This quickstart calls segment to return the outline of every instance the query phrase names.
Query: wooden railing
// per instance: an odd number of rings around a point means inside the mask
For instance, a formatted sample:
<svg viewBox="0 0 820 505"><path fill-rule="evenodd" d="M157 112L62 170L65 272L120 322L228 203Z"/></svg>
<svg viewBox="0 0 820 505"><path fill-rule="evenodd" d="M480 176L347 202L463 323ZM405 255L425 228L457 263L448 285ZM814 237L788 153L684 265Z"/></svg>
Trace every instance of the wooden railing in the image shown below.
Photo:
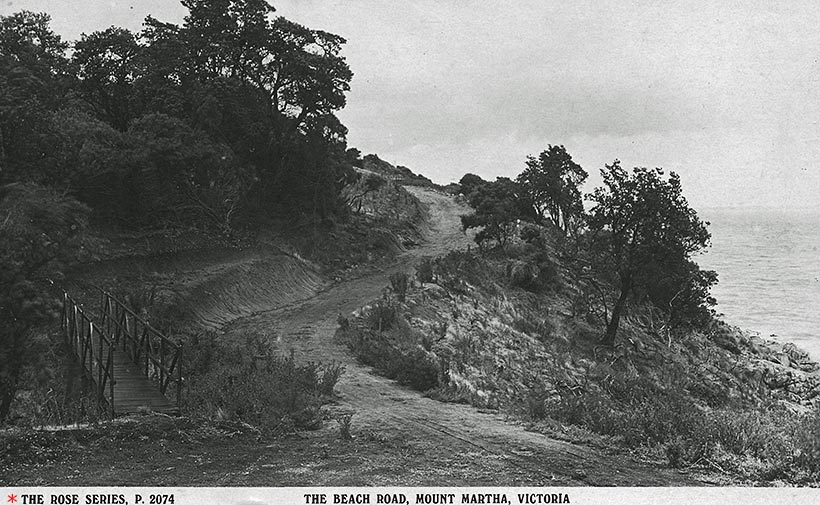
<svg viewBox="0 0 820 505"><path fill-rule="evenodd" d="M114 375L113 357L114 343L106 332L101 330L84 311L82 307L63 290L63 305L61 325L69 344L78 358L85 375L92 381L99 405L105 405L112 416L114 412L114 394L113 389L115 380Z"/></svg>
<svg viewBox="0 0 820 505"><path fill-rule="evenodd" d="M151 326L122 302L104 290L97 288L101 294L102 318L99 326L113 340L114 345L126 352L133 362L140 366L144 374L156 384L162 394L166 395L170 386L174 385L177 407L180 403L182 386L182 346L172 341Z"/></svg>

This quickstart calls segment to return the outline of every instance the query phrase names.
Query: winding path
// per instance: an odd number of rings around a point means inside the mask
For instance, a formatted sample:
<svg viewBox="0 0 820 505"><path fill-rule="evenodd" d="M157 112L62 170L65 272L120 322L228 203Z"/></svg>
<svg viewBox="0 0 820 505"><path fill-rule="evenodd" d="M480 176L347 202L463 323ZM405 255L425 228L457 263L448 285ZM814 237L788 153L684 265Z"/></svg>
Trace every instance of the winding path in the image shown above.
<svg viewBox="0 0 820 505"><path fill-rule="evenodd" d="M497 413L487 413L466 405L438 402L374 373L371 368L358 363L343 346L333 341L338 314L347 314L378 298L393 272L410 270L418 257L444 254L452 249L465 248L473 242L460 229L459 215L469 211L450 197L426 189L410 187L410 191L430 208L430 229L423 245L407 252L392 266L374 274L338 284L301 303L282 309L258 313L233 322L222 328L228 336L250 330L265 332L276 331L278 348L284 351L293 351L297 359L327 363L333 361L344 365L345 371L337 387L341 399L334 409L353 413L351 429L353 434L377 431L401 438L425 454L461 455L458 460L469 466L467 474L475 476L472 485L487 484L489 475L497 476L502 471L510 485L586 485L633 486L704 485L686 474L637 462L621 455L609 455L597 450L551 439L544 435L528 431ZM370 485L402 485L412 481L403 475L397 474L387 479L381 477ZM465 473L465 469L445 466L436 469L444 483L451 472ZM304 473L305 484L322 482L321 475Z"/></svg>

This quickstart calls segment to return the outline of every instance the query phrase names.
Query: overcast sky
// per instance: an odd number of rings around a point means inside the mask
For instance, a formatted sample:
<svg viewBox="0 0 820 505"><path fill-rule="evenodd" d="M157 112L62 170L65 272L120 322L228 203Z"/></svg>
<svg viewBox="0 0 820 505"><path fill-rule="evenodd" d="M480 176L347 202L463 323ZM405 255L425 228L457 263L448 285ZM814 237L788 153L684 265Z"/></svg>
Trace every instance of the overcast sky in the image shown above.
<svg viewBox="0 0 820 505"><path fill-rule="evenodd" d="M470 171L485 177L514 176L523 169L525 157L545 149L548 144L562 144L593 176L606 163L618 157L625 166L658 166L681 173L686 194L694 206L820 206L820 63L820 5L815 2L720 1L662 2L472 1L290 0L273 2L279 14L308 26L337 33L348 40L344 53L354 73L347 107L338 115L349 128L348 144L446 183ZM1 15L24 9L51 13L55 30L69 40L112 24L138 30L145 15L179 23L186 11L174 0L0 0Z"/></svg>

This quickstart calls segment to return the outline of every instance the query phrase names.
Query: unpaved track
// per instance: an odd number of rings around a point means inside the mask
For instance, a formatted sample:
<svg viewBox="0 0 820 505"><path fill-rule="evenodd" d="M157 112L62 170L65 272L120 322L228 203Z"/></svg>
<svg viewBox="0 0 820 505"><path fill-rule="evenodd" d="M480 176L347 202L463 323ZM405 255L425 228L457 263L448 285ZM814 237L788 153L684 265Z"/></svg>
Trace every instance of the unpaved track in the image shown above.
<svg viewBox="0 0 820 505"><path fill-rule="evenodd" d="M450 477L457 471L463 480L465 464L474 479L468 484L477 485L499 482L499 473L506 485L632 485L655 486L704 484L684 474L639 463L625 456L604 454L592 449L556 440L528 431L495 413L485 413L469 406L435 401L374 373L370 367L359 365L343 346L333 341L339 314L347 314L377 299L388 284L390 274L397 271L409 271L418 257L439 255L458 248L466 248L472 241L460 231L459 215L469 211L448 197L425 189L410 187L410 191L430 208L430 227L423 245L404 254L394 266L362 278L338 284L297 305L277 310L260 313L234 321L223 327L228 337L249 330L270 333L272 329L277 336L277 347L286 352L292 350L297 359L325 363L335 361L347 368L336 388L341 398L334 410L353 413L351 429L354 436L376 432L406 442L422 454L455 456L461 467L456 469L451 463L435 469L428 485L453 483ZM370 485L417 484L419 479L397 474L386 479L381 477ZM321 482L322 476L306 473L304 483ZM325 429L336 429L332 422Z"/></svg>

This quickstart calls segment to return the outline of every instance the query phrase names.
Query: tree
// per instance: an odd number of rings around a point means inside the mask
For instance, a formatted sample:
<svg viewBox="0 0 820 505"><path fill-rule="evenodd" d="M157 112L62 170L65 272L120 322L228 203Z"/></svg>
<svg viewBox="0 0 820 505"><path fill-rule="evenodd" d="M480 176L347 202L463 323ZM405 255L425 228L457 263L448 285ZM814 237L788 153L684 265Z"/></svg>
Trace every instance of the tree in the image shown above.
<svg viewBox="0 0 820 505"><path fill-rule="evenodd" d="M344 38L272 16L274 9L264 0L183 0L190 11L182 26L147 18L139 35L115 26L86 35L74 44L70 59L66 57L67 45L49 30L49 16L24 12L0 19L0 184L25 180L70 191L108 217L114 208L123 222L142 227L184 218L193 207L226 230L242 197L244 210L295 216L306 212L323 219L346 211L340 188L353 177L352 164L360 162L358 153L347 153L346 130L333 113L344 106L352 74L341 52ZM157 136L143 126L156 121ZM188 204L180 205L180 195L185 193ZM138 214L140 222L127 218Z"/></svg>
<svg viewBox="0 0 820 505"><path fill-rule="evenodd" d="M471 173L467 173L459 180L460 194L461 194L469 198L471 194L488 183L488 182L483 179L479 176Z"/></svg>
<svg viewBox="0 0 820 505"><path fill-rule="evenodd" d="M598 188L588 197L594 204L588 217L588 222L603 268L614 274L619 294L610 315L603 344L614 345L617 331L629 297L641 288L649 290L658 288L659 272L677 272L686 271L692 254L708 247L710 238L706 223L700 220L683 196L679 176L673 172L664 181L662 169L635 168L630 175L617 161L601 170L604 185ZM685 280L679 275L671 277L676 292L686 287ZM700 278L701 287L705 282L708 292L709 278Z"/></svg>
<svg viewBox="0 0 820 505"><path fill-rule="evenodd" d="M349 166L345 153L345 129L334 116L334 112L344 107L352 73L341 53L344 38L323 31L310 29L281 17L272 18L273 9L265 0L183 0L190 12L178 33L189 51L192 70L196 75L194 96L199 99L195 109L196 124L215 138L224 139L238 155L256 166L259 177L256 193L260 202L286 206L290 212L294 211L292 194L306 197L295 202L320 213L343 206L338 194L341 167ZM328 200L326 188L335 193ZM331 143L322 145L323 137Z"/></svg>
<svg viewBox="0 0 820 505"><path fill-rule="evenodd" d="M355 183L350 185L345 192L345 198L349 207L357 212L361 212L364 201L367 195L378 191L387 185L387 180L383 177L377 174L361 175Z"/></svg>
<svg viewBox="0 0 820 505"><path fill-rule="evenodd" d="M127 159L120 166L125 169L119 173L118 180L110 183L119 187L121 202L130 202L123 215L133 223L145 218L152 222L171 220L192 223L210 223L228 234L232 229L232 219L247 191L254 176L253 171L241 163L227 146L213 142L202 132L191 128L180 120L161 114L150 114L133 121L125 136Z"/></svg>
<svg viewBox="0 0 820 505"><path fill-rule="evenodd" d="M514 234L518 220L530 218L530 204L520 185L508 178L500 177L495 181L478 186L469 194L469 204L475 209L473 213L461 216L462 228L466 230L472 228L482 228L477 234L475 238L476 243L483 247L488 241L493 240L503 247Z"/></svg>
<svg viewBox="0 0 820 505"><path fill-rule="evenodd" d="M79 88L83 96L92 106L101 118L120 131L125 131L131 119L139 115L133 88L134 83L144 71L139 56L141 48L134 34L128 30L112 26L106 30L94 32L89 35L83 34L80 41L76 42L73 62L77 65L80 82Z"/></svg>
<svg viewBox="0 0 820 505"><path fill-rule="evenodd" d="M181 33L199 70L213 78L220 77L235 78L251 84L262 93L275 135L273 142L280 145L289 141L313 118L329 114L344 107L352 73L340 53L341 47L346 41L342 37L319 30L312 30L281 17L272 20L268 17L275 10L263 0L184 0L182 4L189 8Z"/></svg>
<svg viewBox="0 0 820 505"><path fill-rule="evenodd" d="M68 62L64 55L67 45L49 27L50 19L48 15L24 11L8 16L0 16L0 184L23 180L40 181L44 179L53 154L49 116L63 101L69 83Z"/></svg>
<svg viewBox="0 0 820 505"><path fill-rule="evenodd" d="M548 149L542 152L538 157L528 156L526 164L527 168L519 175L517 180L527 192L538 215L542 220L548 218L560 229L567 233L573 226L578 217L583 214L582 196L579 188L588 177L587 172L579 165L573 161L571 156L563 146L555 146L549 145Z"/></svg>
<svg viewBox="0 0 820 505"><path fill-rule="evenodd" d="M69 197L62 196L51 190L31 184L16 183L0 187L0 364L0 422L4 421L9 414L22 375L26 369L38 368L38 355L33 349L37 339L33 329L56 314L55 301L48 291L48 279L57 276L65 263L73 258L78 251L88 212L86 207Z"/></svg>

